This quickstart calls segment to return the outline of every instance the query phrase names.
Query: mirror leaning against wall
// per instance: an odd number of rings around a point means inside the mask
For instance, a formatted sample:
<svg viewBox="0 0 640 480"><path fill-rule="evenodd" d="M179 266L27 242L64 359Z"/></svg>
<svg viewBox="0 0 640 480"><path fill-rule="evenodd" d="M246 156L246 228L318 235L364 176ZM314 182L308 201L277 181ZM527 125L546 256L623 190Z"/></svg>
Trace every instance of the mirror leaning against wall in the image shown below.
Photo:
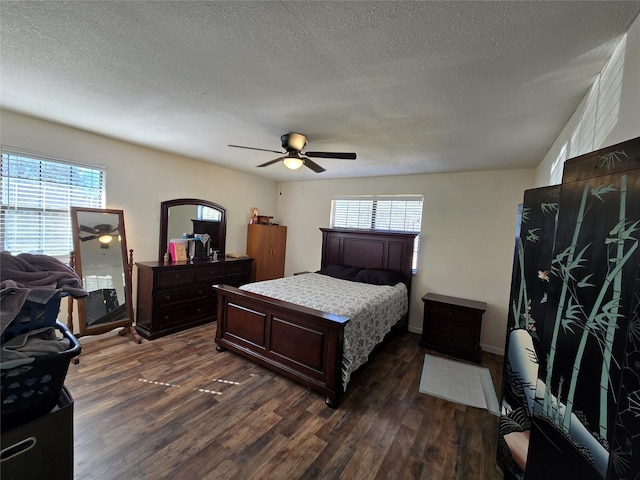
<svg viewBox="0 0 640 480"><path fill-rule="evenodd" d="M77 300L79 336L103 334L116 328L124 327L120 335L130 334L137 343L142 342L133 328L132 283L131 277L133 251L127 250L123 210L71 207L71 213L74 251L73 256L73 266L89 294L86 298ZM68 326L73 330L72 308L70 303Z"/></svg>

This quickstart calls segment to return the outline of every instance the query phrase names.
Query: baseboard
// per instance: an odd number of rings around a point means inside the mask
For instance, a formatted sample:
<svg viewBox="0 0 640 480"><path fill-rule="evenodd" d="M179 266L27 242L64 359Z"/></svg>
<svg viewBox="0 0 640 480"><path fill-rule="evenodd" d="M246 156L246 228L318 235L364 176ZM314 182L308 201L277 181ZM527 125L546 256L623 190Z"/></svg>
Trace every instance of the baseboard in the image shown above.
<svg viewBox="0 0 640 480"><path fill-rule="evenodd" d="M481 351L485 351L489 353L500 355L500 356L504 356L504 348L497 348L493 346L484 344L480 344Z"/></svg>
<svg viewBox="0 0 640 480"><path fill-rule="evenodd" d="M504 356L504 348L498 348L490 345L482 344L481 342L480 346L481 350L490 353L502 356ZM408 329L409 332L418 334L422 335L422 328L418 328L409 326Z"/></svg>

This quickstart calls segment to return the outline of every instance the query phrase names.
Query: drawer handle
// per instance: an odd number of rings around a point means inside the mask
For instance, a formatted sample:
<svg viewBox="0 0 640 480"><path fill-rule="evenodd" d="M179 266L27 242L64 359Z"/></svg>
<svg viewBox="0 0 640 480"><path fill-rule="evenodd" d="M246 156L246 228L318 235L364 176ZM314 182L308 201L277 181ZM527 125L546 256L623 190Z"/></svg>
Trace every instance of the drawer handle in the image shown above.
<svg viewBox="0 0 640 480"><path fill-rule="evenodd" d="M37 442L36 437L31 436L25 439L0 451L0 463L7 461L17 456L27 452L35 446Z"/></svg>
<svg viewBox="0 0 640 480"><path fill-rule="evenodd" d="M170 295L165 295L165 300L170 301L172 298Z"/></svg>

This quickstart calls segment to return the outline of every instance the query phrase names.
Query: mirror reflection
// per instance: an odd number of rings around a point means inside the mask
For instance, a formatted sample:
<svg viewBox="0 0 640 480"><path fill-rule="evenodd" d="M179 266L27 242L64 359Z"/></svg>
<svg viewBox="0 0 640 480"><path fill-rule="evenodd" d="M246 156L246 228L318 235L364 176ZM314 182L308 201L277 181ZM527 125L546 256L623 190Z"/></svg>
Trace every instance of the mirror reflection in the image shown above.
<svg viewBox="0 0 640 480"><path fill-rule="evenodd" d="M132 322L130 268L127 253L123 214L121 210L87 209L72 207L72 219L74 232L75 268L83 283L85 289L89 292L89 296L78 303L80 335L103 333L119 326L131 326Z"/></svg>
<svg viewBox="0 0 640 480"><path fill-rule="evenodd" d="M120 320L127 317L124 284L125 280L124 276L121 237L118 226L118 218L116 214L103 214L87 212L78 212L81 247L80 252L82 267L82 278L83 284L89 295L85 300L85 319L88 326Z"/></svg>
<svg viewBox="0 0 640 480"><path fill-rule="evenodd" d="M164 254L168 252L167 248L173 239L182 239L185 234L207 234L209 239L206 243L194 242L193 260L203 259L210 259L215 251L220 256L224 257L225 251L226 225L226 208L209 201L197 199L176 199L167 201L161 203L161 213L160 222L161 228L159 246L159 260L162 261Z"/></svg>

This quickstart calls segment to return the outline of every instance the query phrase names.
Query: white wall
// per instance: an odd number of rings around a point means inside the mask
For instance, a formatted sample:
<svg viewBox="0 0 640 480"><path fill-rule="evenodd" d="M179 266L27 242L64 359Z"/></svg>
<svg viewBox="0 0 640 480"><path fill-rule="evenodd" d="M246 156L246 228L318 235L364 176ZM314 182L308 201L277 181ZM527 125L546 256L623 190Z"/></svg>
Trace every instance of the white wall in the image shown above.
<svg viewBox="0 0 640 480"><path fill-rule="evenodd" d="M288 227L286 275L301 270L315 270L319 268L321 252L321 236L318 228L328 226L331 196L342 194L424 194L423 235L419 272L414 280L410 311L410 329L420 333L422 326L422 296L429 291L488 302L482 335L482 347L501 354L504 345L516 212L524 190L533 185L533 170L499 171L281 183L220 167L204 162L133 145L87 132L7 111L1 111L0 141L5 145L70 160L107 166L107 208L123 209L129 249L133 248L135 261L148 261L157 259L160 201L185 197L211 200L228 208L227 252L246 252L246 226L251 208L255 206L261 211L275 213L275 220Z"/></svg>
<svg viewBox="0 0 640 480"><path fill-rule="evenodd" d="M488 310L484 317L481 345L484 350L503 353L511 277L517 204L521 202L525 189L552 184L551 175L552 166L559 157L563 160L640 136L640 16L634 22L590 91L535 170L481 172L336 180L281 183L277 214L281 223L289 226L286 274L304 270L313 270L319 268L321 239L318 227L328 226L331 195L358 194L423 194L425 199L422 233L423 239L419 270L414 280L410 311L410 330L421 333L423 305L420 298L428 291L488 302Z"/></svg>
<svg viewBox="0 0 640 480"><path fill-rule="evenodd" d="M109 138L12 112L1 110L0 115L0 142L5 145L68 160L84 162L107 167L107 208L122 209L124 213L128 247L134 249L134 259L138 261L156 261L158 253L160 202L177 198L199 198L212 201L227 208L227 252L245 252L247 226L251 207L258 207L262 211L275 211L277 200L277 184L273 181L192 159L137 146Z"/></svg>
<svg viewBox="0 0 640 480"><path fill-rule="evenodd" d="M535 185L542 186L560 183L562 162L567 159L638 137L640 133L640 15L634 22L618 46L612 57L596 80L594 84L536 169ZM557 178L551 178L555 162L558 162Z"/></svg>
<svg viewBox="0 0 640 480"><path fill-rule="evenodd" d="M328 226L331 196L348 194L421 194L425 197L419 271L414 280L410 309L410 330L421 332L423 306L420 298L428 291L486 301L489 307L484 319L481 343L485 350L502 353L504 346L517 206L525 189L549 184L551 165L559 157L567 158L633 138L640 134L640 18L635 21L608 68L612 72L622 64L621 82L613 87L605 81L607 69L573 116L536 169L315 181L275 183L268 180L184 157L160 152L11 112L0 111L0 143L65 159L107 165L107 208L124 209L128 243L138 262L157 258L160 202L172 198L191 197L211 200L228 208L227 252L244 252L246 247L246 225L251 207L274 214L275 220L288 227L286 275L301 270L316 270L319 266L322 240L318 227ZM599 107L593 98L611 97L617 107L612 125L598 126L595 114Z"/></svg>
<svg viewBox="0 0 640 480"><path fill-rule="evenodd" d="M258 207L260 211L271 212L276 210L277 198L277 184L272 181L189 158L137 146L109 138L12 112L1 110L0 115L0 142L5 145L51 156L57 158L106 166L107 170L106 196L107 202L106 208L120 209L124 211L125 226L128 249L134 249L134 261L153 261L158 259L160 202L177 198L198 198L212 201L227 208L227 234L226 251L244 253L246 249L247 226L251 207ZM137 276L134 268L133 293L135 307Z"/></svg>
<svg viewBox="0 0 640 480"><path fill-rule="evenodd" d="M503 353L506 331L507 307L509 299L515 235L517 207L522 200L524 190L533 187L534 169L422 175L396 176L280 183L277 213L280 223L288 227L285 274L290 275L297 271L314 271L320 267L321 251L321 233L318 228L329 226L331 199L335 195L379 194L420 194L424 196L420 257L417 273L413 280L410 304L410 330L418 333L422 331L423 304L420 297L430 292L488 302L488 308L483 320L481 343L483 349L496 353Z"/></svg>

